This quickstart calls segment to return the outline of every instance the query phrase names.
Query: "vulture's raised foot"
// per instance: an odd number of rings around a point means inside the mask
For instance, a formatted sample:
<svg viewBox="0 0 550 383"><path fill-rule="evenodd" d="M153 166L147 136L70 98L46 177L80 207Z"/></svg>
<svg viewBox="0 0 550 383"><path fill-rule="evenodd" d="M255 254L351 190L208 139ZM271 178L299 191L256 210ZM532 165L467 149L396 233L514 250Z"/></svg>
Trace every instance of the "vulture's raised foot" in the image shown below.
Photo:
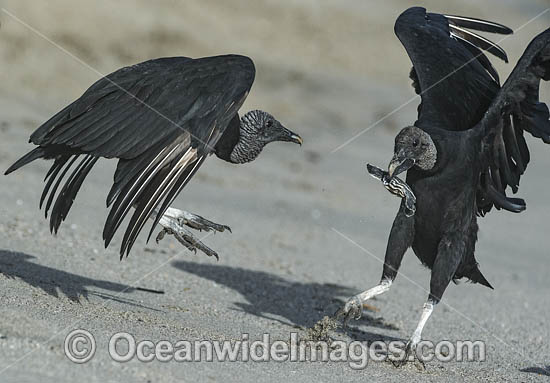
<svg viewBox="0 0 550 383"><path fill-rule="evenodd" d="M222 232L226 230L231 232L231 228L229 226L215 223L204 218L198 215L177 209L169 207L164 214L161 220L165 218L172 220L176 220L181 225L185 225L197 230L202 231L212 231Z"/></svg>
<svg viewBox="0 0 550 383"><path fill-rule="evenodd" d="M229 226L218 224L208 220L200 216L184 211L169 207L159 221L159 223L163 228L156 238L157 243L164 238L166 234L172 235L189 250L196 252L197 249L209 256L213 256L219 260L218 254L212 249L205 245L188 230L185 226L201 231L215 231L222 232L226 230L231 231Z"/></svg>
<svg viewBox="0 0 550 383"><path fill-rule="evenodd" d="M360 295L357 295L350 298L343 307L338 310L334 315L335 319L339 319L343 316L343 324L344 328L347 327L347 324L350 319L353 318L357 320L361 318L363 309L363 303Z"/></svg>

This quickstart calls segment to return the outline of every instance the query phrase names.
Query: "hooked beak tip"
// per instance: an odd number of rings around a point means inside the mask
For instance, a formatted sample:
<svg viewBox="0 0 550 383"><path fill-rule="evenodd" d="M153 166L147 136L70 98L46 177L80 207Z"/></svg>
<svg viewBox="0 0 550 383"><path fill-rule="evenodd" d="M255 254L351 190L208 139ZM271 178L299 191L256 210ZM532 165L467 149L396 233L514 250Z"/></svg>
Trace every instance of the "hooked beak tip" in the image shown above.
<svg viewBox="0 0 550 383"><path fill-rule="evenodd" d="M403 161L398 158L395 159L394 160L393 158L388 167L388 172L389 178L390 178L408 170L409 169L415 164L415 160L413 159L405 158Z"/></svg>
<svg viewBox="0 0 550 383"><path fill-rule="evenodd" d="M291 141L300 145L301 147L303 143L303 139L300 136L296 134L292 134L290 137Z"/></svg>

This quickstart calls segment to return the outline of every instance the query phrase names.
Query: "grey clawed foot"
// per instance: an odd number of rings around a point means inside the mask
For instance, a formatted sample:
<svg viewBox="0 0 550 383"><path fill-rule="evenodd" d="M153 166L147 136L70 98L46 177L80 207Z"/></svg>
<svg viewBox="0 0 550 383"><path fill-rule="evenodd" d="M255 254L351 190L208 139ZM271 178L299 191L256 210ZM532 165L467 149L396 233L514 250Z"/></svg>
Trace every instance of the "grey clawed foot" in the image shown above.
<svg viewBox="0 0 550 383"><path fill-rule="evenodd" d="M157 243L161 241L164 238L165 234L173 235L178 241L188 249L196 253L197 249L209 256L214 256L219 261L219 255L213 250L204 244L190 233L185 230L186 229L176 231L170 228L164 227L159 233L156 238Z"/></svg>
<svg viewBox="0 0 550 383"><path fill-rule="evenodd" d="M190 232L185 226L201 231L207 231L222 232L226 230L231 231L229 226L218 224L208 220L198 215L177 209L169 207L160 219L159 223L163 228L156 238L157 244L167 234L172 235L182 244L188 249L196 253L198 249L209 256L213 256L219 259L218 254L212 249L205 245Z"/></svg>
<svg viewBox="0 0 550 383"><path fill-rule="evenodd" d="M231 228L229 226L216 223L206 219L204 217L181 210L169 207L165 212L160 221L176 221L180 226L184 225L196 230L213 231L222 232L226 230L231 232Z"/></svg>
<svg viewBox="0 0 550 383"><path fill-rule="evenodd" d="M360 296L357 295L350 298L343 307L338 310L334 315L336 319L343 317L343 325L346 329L348 321L352 318L356 320L360 319L362 315L363 308L363 304Z"/></svg>
<svg viewBox="0 0 550 383"><path fill-rule="evenodd" d="M226 230L232 232L230 227L226 225L216 223L206 219L198 215L193 214L187 213L178 219L184 224L194 229L201 230L209 231L213 230L219 232L223 232Z"/></svg>

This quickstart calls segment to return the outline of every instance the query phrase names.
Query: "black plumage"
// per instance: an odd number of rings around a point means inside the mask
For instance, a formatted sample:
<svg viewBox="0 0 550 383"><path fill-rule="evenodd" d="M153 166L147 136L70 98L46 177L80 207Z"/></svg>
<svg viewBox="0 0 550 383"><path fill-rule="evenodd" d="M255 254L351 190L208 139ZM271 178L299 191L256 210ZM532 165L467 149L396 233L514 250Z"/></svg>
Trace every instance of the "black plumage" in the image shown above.
<svg viewBox="0 0 550 383"><path fill-rule="evenodd" d="M421 321L409 343L408 351L414 348L420 339L421 329L450 282L464 277L488 287L493 288L480 271L474 253L478 230L477 215L485 215L493 206L518 213L526 208L522 199L508 197L505 192L510 189L515 193L530 158L523 131L550 143L550 127L548 107L539 101L539 82L550 79L550 29L537 36L528 46L515 68L501 88L495 71L480 48L506 60L499 47L485 39L481 45L478 40L465 33L456 36L456 25L497 33L511 33L508 28L488 21L429 13L424 8L414 7L401 14L395 23L395 32L405 48L413 64L411 75L416 92L421 95L418 118L413 126L405 128L396 136L394 154L388 169L390 178L408 169L406 181L416 196L416 213L411 218L406 215L403 201L393 224L388 241L381 284L349 300L343 310L345 316L360 315L362 302L387 290L397 275L404 253L410 246L423 264L431 269L430 291Z"/></svg>
<svg viewBox="0 0 550 383"><path fill-rule="evenodd" d="M99 158L117 158L118 162L112 187L107 197L107 205L111 207L103 232L105 247L109 244L131 207L135 209L124 235L120 252L128 254L134 242L148 219L157 211L156 219L149 234L177 195L209 155L215 153L220 158L230 162L244 162L252 160L268 142L279 140L301 143L301 138L285 128L268 113L253 110L241 122L238 113L254 81L255 68L251 59L237 54L196 59L183 57L161 58L122 68L96 82L78 99L59 112L42 125L31 136L29 141L38 146L10 167L7 174L38 158L55 159L46 177L46 185L40 201L41 208L44 202L46 218L50 211L50 229L55 233L65 218L86 176ZM237 147L240 154L250 152L251 156L232 154Z"/></svg>

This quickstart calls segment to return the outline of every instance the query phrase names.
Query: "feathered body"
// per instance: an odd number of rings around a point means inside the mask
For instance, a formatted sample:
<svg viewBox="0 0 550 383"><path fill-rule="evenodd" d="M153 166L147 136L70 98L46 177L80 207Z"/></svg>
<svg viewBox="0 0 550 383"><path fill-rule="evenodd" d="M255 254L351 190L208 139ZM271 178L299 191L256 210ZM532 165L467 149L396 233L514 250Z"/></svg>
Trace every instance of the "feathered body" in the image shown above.
<svg viewBox="0 0 550 383"><path fill-rule="evenodd" d="M538 35L528 47L504 85L500 87L498 75L487 58L476 46L481 40L472 40L473 33L463 35L464 28L453 23L465 23L456 17L427 13L425 9L416 7L405 11L396 21L395 32L405 47L413 64L411 75L416 92L421 95L418 118L413 127L403 129L396 138L394 158L390 164L390 173L408 170L406 180L416 196L416 214L410 218L404 217L403 206L397 216L389 239L383 278L394 279L405 249L410 246L421 261L432 270L431 299L436 302L440 299L449 281L465 277L475 282L492 287L479 270L474 254L478 231L477 216L483 216L494 207L520 213L526 208L523 199L507 197L506 190L517 192L520 179L531 157L524 137L525 131L550 143L550 125L548 107L539 101L539 82L550 78L550 30ZM512 33L505 27L492 22L467 23L469 27L495 33ZM481 46L507 61L505 51L484 39ZM461 35L456 36L457 27Z"/></svg>
<svg viewBox="0 0 550 383"><path fill-rule="evenodd" d="M40 202L41 208L44 203L46 217L51 207L50 230L55 233L66 217L86 176L99 158L118 158L113 185L107 197L107 206L111 208L102 234L106 247L131 209L135 208L124 236L120 252L127 255L149 217L157 214L149 236L165 211L209 155L215 153L219 158L234 163L242 163L254 160L267 143L274 141L291 141L301 144L301 138L284 127L268 113L257 110L249 112L239 118L238 111L246 99L255 77L255 66L250 58L238 55L225 55L194 59L183 57L161 58L122 68L99 80L74 101L43 124L31 135L30 142L38 146L7 169L7 174L39 158L55 160L46 177L46 184Z"/></svg>

